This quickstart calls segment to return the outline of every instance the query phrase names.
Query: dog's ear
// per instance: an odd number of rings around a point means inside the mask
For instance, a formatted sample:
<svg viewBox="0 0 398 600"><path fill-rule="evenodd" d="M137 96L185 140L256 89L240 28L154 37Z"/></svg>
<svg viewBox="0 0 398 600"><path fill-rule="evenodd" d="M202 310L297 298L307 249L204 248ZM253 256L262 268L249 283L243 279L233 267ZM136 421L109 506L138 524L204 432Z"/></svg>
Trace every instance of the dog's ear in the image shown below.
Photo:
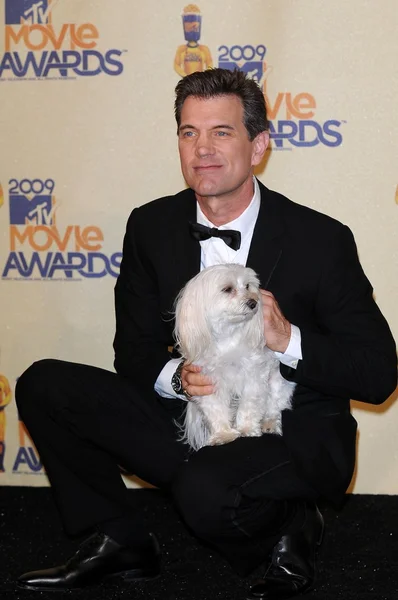
<svg viewBox="0 0 398 600"><path fill-rule="evenodd" d="M182 355L185 358L190 362L198 359L211 342L211 334L208 325L205 313L206 300L204 292L201 286L197 284L197 279L195 276L181 291L176 300L175 317L175 329L174 334Z"/></svg>

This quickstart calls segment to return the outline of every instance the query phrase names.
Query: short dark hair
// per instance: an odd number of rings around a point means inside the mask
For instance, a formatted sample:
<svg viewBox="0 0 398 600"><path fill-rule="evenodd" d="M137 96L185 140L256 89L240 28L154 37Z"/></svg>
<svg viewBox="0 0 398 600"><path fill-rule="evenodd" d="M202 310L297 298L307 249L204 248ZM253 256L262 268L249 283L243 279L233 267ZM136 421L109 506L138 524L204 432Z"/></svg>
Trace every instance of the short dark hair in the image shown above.
<svg viewBox="0 0 398 600"><path fill-rule="evenodd" d="M232 71L219 68L213 68L200 72L196 72L182 78L175 88L176 95L175 104L175 116L178 129L181 122L181 112L184 101L190 96L206 99L226 95L236 95L241 101L244 113L243 120L251 142L260 133L269 129L264 95L258 84L243 72L236 69Z"/></svg>

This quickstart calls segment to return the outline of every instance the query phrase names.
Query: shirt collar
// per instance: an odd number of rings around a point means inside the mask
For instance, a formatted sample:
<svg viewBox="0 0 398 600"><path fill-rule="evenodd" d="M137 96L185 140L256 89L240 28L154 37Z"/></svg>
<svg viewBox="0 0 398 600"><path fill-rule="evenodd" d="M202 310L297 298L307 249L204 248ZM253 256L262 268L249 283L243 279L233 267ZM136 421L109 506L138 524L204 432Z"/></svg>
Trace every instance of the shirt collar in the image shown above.
<svg viewBox="0 0 398 600"><path fill-rule="evenodd" d="M241 215L232 221L219 227L219 229L233 229L241 232L242 239L244 239L246 235L251 233L253 229L257 219L260 207L261 197L259 186L256 178L253 176L254 190L253 198L248 206ZM214 224L210 222L202 212L198 203L197 204L197 222L208 227L214 227Z"/></svg>

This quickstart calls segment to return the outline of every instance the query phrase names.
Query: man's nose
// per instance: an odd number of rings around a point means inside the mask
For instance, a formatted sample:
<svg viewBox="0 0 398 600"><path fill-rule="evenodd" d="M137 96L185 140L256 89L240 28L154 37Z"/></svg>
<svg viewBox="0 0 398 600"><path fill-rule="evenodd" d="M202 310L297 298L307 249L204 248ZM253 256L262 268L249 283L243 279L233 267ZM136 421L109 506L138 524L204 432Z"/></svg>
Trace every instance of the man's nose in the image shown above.
<svg viewBox="0 0 398 600"><path fill-rule="evenodd" d="M213 142L211 137L205 133L199 135L197 141L196 150L198 157L203 157L214 153L214 147Z"/></svg>

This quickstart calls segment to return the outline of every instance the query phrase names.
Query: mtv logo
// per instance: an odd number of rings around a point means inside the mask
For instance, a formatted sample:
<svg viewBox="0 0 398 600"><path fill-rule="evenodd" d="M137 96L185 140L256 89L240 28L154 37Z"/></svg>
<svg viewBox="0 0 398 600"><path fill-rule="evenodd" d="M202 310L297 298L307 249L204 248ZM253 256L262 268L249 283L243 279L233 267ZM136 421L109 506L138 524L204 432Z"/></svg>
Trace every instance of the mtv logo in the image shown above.
<svg viewBox="0 0 398 600"><path fill-rule="evenodd" d="M37 195L30 199L21 194L10 194L10 225L25 225L29 224L34 225L51 225L55 224L54 216L55 214L55 203L52 195Z"/></svg>
<svg viewBox="0 0 398 600"><path fill-rule="evenodd" d="M259 83L262 79L263 75L263 61L247 61L242 64L232 61L219 61L219 67L225 69L231 70L232 71L236 69L244 72L252 79Z"/></svg>
<svg viewBox="0 0 398 600"><path fill-rule="evenodd" d="M50 22L51 6L51 0L5 0L5 25L17 25L22 23L33 24L46 24Z"/></svg>

